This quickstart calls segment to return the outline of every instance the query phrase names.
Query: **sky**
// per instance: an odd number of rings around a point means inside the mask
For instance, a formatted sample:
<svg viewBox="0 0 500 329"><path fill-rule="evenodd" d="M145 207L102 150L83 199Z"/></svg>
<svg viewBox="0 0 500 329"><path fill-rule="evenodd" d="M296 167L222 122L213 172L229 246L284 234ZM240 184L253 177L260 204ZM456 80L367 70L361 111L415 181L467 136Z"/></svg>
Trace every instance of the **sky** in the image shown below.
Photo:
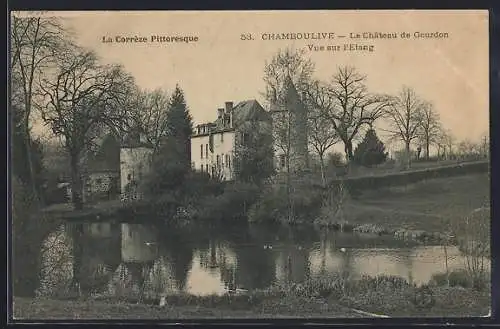
<svg viewBox="0 0 500 329"><path fill-rule="evenodd" d="M237 102L255 98L263 104L261 94L265 88L263 78L264 65L278 50L288 47L306 50L306 54L316 65L315 78L329 80L338 66L351 65L367 77L366 83L370 91L376 93L397 94L403 85L411 86L419 96L431 102L441 118L443 125L459 139L477 140L489 130L488 11L286 11L136 12L60 12L43 14L64 17L64 22L72 31L78 44L94 50L103 62L122 64L142 89L162 88L171 92L177 83L185 92L187 103L196 124L215 120L218 107L223 107L225 101ZM334 35L334 39L310 40L269 40L269 34L314 33L321 36ZM196 42L151 42L151 36L163 36L198 37ZM385 39L350 38L364 32L396 33L397 38ZM344 44L371 45L374 51L343 51ZM116 37L133 37L145 37L149 42L135 43L116 43ZM448 38L416 38L415 33L447 33ZM338 51L311 51L308 45L341 47ZM254 40L241 40L241 34L251 34ZM111 38L113 42L102 42L103 38ZM402 38L400 33L408 33L409 38Z"/></svg>

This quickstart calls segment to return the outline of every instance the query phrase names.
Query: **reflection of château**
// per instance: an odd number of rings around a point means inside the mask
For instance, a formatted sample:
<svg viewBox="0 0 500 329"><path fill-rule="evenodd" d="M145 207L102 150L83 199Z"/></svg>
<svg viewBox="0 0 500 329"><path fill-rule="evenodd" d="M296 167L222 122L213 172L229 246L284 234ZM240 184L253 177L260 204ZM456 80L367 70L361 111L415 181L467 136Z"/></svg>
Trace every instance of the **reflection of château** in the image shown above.
<svg viewBox="0 0 500 329"><path fill-rule="evenodd" d="M103 290L103 285L111 280L123 288L140 289L147 281L158 260L158 254L157 235L155 231L138 224L112 223L89 223L83 225L83 235L80 241L82 253L81 258L81 268L83 281L81 285L83 290ZM94 287L96 274L101 277L101 287ZM170 272L164 269L159 272ZM103 277L108 279L103 283Z"/></svg>

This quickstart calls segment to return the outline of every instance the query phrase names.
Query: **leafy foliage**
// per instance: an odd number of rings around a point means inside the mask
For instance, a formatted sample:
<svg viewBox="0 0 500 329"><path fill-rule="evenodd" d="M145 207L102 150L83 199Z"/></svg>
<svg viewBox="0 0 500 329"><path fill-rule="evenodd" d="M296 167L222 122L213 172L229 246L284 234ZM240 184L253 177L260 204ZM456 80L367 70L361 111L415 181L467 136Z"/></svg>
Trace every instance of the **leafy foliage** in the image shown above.
<svg viewBox="0 0 500 329"><path fill-rule="evenodd" d="M247 140L239 142L235 152L235 175L237 179L243 182L260 184L274 174L273 153L272 135L265 130L265 127L260 127L258 123L251 122L248 126L243 128Z"/></svg>
<svg viewBox="0 0 500 329"><path fill-rule="evenodd" d="M185 101L184 93L178 85L171 96L168 106L168 112L166 116L166 135L159 147L158 151L153 158L152 169L145 181L145 193L155 195L163 192L175 190L184 184L186 177L190 171L190 138L192 131L192 119Z"/></svg>

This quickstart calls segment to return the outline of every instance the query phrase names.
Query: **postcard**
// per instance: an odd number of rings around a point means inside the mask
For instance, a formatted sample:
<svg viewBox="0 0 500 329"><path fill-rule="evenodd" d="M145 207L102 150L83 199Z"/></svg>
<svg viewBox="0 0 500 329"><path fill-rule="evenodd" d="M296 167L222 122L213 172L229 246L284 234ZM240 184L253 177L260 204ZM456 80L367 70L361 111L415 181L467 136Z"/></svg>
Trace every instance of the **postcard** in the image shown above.
<svg viewBox="0 0 500 329"><path fill-rule="evenodd" d="M413 317L491 317L488 12L484 10L310 10L268 11L160 11L12 12L10 36L10 136L12 151L12 267L13 316L15 320L46 319L153 319L164 321L183 319L376 318Z"/></svg>

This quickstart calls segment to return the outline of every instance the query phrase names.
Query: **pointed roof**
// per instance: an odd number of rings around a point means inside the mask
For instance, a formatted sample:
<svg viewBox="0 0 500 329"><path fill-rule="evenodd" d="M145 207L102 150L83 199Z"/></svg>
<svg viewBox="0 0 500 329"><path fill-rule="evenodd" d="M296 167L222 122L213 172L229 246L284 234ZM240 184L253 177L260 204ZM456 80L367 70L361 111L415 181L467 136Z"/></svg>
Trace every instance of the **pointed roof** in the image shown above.
<svg viewBox="0 0 500 329"><path fill-rule="evenodd" d="M235 126L237 126L245 122L254 120L258 121L262 121L271 120L269 113L259 104L257 100L253 99L252 100L248 100L240 102L233 109L233 122Z"/></svg>
<svg viewBox="0 0 500 329"><path fill-rule="evenodd" d="M99 147L98 151L94 154L90 154L87 164L87 170L90 172L115 171L119 171L120 165L120 144L118 139L111 133L104 136Z"/></svg>
<svg viewBox="0 0 500 329"><path fill-rule="evenodd" d="M270 113L279 112L288 110L292 110L294 112L304 112L305 108L298 91L289 73L285 78L281 87L283 93L281 96L277 96L281 99L276 103L272 104L271 105Z"/></svg>
<svg viewBox="0 0 500 329"><path fill-rule="evenodd" d="M295 112L297 112L303 110L303 104L300 97L295 85L292 80L289 74L285 79L284 84L284 86L283 90L285 91L285 104L286 108Z"/></svg>
<svg viewBox="0 0 500 329"><path fill-rule="evenodd" d="M134 148L143 147L152 148L151 144L147 142L142 140L144 136L144 129L138 125L134 127L127 133L124 136L121 144L121 148Z"/></svg>

